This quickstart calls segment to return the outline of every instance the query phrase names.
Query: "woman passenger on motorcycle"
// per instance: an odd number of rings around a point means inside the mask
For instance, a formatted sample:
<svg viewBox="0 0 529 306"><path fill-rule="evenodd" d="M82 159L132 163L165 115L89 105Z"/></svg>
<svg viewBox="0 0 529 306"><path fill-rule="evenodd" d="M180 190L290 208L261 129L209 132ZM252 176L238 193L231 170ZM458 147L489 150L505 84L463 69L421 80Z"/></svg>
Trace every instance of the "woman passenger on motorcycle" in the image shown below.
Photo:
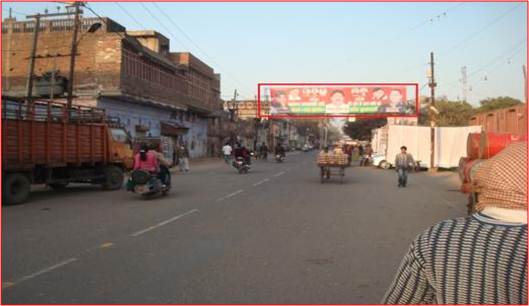
<svg viewBox="0 0 529 306"><path fill-rule="evenodd" d="M157 155L154 150L149 150L149 148L146 144L142 144L139 152L135 156L134 161L134 165L133 170L143 170L156 175L159 171L159 164Z"/></svg>

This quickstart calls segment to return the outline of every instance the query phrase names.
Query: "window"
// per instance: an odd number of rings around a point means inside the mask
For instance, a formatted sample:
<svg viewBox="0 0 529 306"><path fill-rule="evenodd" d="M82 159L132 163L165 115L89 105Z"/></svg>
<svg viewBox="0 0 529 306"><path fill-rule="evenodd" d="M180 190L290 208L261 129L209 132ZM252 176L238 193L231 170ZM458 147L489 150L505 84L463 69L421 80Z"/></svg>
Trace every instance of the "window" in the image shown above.
<svg viewBox="0 0 529 306"><path fill-rule="evenodd" d="M118 128L112 128L111 131L112 137L116 142L123 143L128 143L129 139L128 135L125 130ZM130 121L129 122L130 124Z"/></svg>

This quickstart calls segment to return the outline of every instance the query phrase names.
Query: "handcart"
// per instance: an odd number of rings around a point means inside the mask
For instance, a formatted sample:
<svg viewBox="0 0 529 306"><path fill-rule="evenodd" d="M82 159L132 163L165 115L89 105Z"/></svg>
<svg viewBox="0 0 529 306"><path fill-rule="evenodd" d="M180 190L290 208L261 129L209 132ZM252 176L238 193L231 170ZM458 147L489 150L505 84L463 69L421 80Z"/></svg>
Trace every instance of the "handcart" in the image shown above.
<svg viewBox="0 0 529 306"><path fill-rule="evenodd" d="M343 180L345 175L345 168L348 166L345 164L321 164L321 163L317 165L320 167L320 182L324 184L325 180L329 180L331 176L338 176L340 179L340 183L343 184Z"/></svg>

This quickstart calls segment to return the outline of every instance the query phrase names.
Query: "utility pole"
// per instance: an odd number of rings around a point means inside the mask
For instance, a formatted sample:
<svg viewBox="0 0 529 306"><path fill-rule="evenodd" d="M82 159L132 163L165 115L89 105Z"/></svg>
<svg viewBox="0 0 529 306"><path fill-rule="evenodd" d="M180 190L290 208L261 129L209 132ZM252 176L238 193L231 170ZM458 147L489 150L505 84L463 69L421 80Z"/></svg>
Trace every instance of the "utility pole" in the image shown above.
<svg viewBox="0 0 529 306"><path fill-rule="evenodd" d="M461 69L461 83L462 89L461 87L462 93L461 91L462 97L462 99L461 100L465 102L467 101L468 88L467 71L467 67L465 66L464 65Z"/></svg>
<svg viewBox="0 0 529 306"><path fill-rule="evenodd" d="M36 53L37 49L38 35L40 28L40 22L42 18L64 16L71 15L72 13L67 12L65 13L39 14L26 16L26 18L35 20L35 24L33 32L33 38L30 56L29 57L29 67L28 72L26 93L26 97L29 103L33 102L32 101L32 97L34 74L35 63Z"/></svg>
<svg viewBox="0 0 529 306"><path fill-rule="evenodd" d="M434 114L435 106L435 88L437 84L435 83L434 64L434 54L432 51L430 54L430 73L431 73L429 86L431 90L430 103L429 113L430 115L431 137L430 141L431 141L430 167L430 171L435 172L436 170L434 160L435 154L435 117L434 119L435 113Z"/></svg>
<svg viewBox="0 0 529 306"><path fill-rule="evenodd" d="M32 104L32 96L33 86L34 74L35 60L37 47L38 35L40 24L41 15L39 14L32 16L28 16L28 18L33 17L35 21L33 32L33 38L30 56L29 57L29 64L27 80L26 96L29 104Z"/></svg>
<svg viewBox="0 0 529 306"><path fill-rule="evenodd" d="M524 78L524 90L525 102L527 105L528 101L528 92L527 77L527 73L526 66L524 65L522 66Z"/></svg>
<svg viewBox="0 0 529 306"><path fill-rule="evenodd" d="M53 67L51 73L51 84L50 89L50 101L53 102L54 98L54 90L55 86L56 70L57 68L56 63L56 55L53 60Z"/></svg>
<svg viewBox="0 0 529 306"><path fill-rule="evenodd" d="M74 2L74 24L72 41L71 46L70 68L68 81L67 100L67 108L70 109L72 105L73 97L74 71L75 65L75 59L77 51L77 36L79 28L80 20L80 8L81 2Z"/></svg>

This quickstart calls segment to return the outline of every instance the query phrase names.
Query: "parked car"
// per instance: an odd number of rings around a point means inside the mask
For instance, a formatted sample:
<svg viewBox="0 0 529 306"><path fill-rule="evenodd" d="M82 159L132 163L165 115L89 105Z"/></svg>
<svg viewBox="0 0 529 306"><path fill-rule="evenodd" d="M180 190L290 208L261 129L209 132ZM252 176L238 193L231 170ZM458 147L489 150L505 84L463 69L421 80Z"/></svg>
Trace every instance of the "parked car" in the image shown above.
<svg viewBox="0 0 529 306"><path fill-rule="evenodd" d="M384 169L389 169L393 166L392 165L389 161L388 163L386 156L383 154L378 154L376 153L372 155L373 165Z"/></svg>

